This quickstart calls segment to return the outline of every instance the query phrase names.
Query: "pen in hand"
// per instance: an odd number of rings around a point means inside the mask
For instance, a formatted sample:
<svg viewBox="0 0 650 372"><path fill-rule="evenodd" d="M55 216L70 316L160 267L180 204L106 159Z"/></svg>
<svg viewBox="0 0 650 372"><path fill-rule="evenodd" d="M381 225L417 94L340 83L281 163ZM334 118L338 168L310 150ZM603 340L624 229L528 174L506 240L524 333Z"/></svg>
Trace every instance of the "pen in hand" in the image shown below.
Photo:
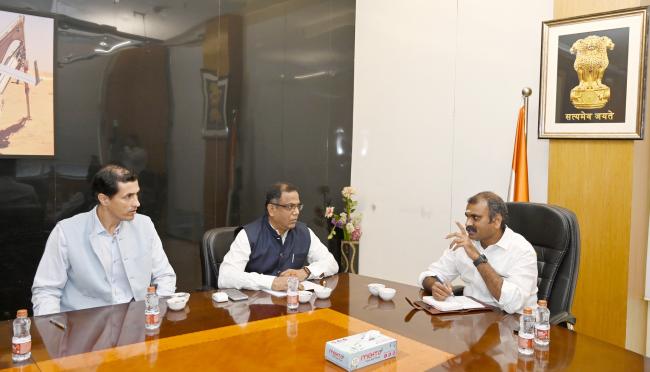
<svg viewBox="0 0 650 372"><path fill-rule="evenodd" d="M447 289L449 290L450 296L451 297L455 297L455 295L453 291L453 288L449 282L445 282L444 284Z"/></svg>
<svg viewBox="0 0 650 372"><path fill-rule="evenodd" d="M66 329L66 325L60 322L53 319L49 319L49 322L53 324L59 328L63 330L65 330Z"/></svg>

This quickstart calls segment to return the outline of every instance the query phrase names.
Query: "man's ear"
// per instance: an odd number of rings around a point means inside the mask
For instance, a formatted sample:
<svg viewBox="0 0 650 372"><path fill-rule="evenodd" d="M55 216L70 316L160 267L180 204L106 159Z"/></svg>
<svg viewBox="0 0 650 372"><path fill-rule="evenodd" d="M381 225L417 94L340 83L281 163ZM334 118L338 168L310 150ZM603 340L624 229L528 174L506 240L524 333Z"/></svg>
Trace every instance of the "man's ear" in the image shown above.
<svg viewBox="0 0 650 372"><path fill-rule="evenodd" d="M110 198L106 195L102 193L99 193L97 197L101 205L105 205L104 206L108 204L110 200Z"/></svg>
<svg viewBox="0 0 650 372"><path fill-rule="evenodd" d="M267 213L270 216L274 216L274 209L272 204L268 204L266 205Z"/></svg>
<svg viewBox="0 0 650 372"><path fill-rule="evenodd" d="M500 214L496 214L493 219L492 222L494 225L500 228L502 227L503 219L503 218Z"/></svg>

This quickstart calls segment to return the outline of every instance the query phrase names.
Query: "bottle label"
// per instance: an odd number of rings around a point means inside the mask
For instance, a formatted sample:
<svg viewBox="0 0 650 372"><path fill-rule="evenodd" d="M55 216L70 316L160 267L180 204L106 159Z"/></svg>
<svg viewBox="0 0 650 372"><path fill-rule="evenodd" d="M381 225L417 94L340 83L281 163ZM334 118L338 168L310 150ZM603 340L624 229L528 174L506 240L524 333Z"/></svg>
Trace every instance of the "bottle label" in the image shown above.
<svg viewBox="0 0 650 372"><path fill-rule="evenodd" d="M533 347L533 339L531 338L526 338L519 336L518 341L518 347L522 349L532 349Z"/></svg>
<svg viewBox="0 0 650 372"><path fill-rule="evenodd" d="M26 341L28 342L20 343L12 343L12 353L18 355L23 355L29 353L31 350L31 341Z"/></svg>
<svg viewBox="0 0 650 372"><path fill-rule="evenodd" d="M154 325L158 323L159 319L159 314L157 313L152 313L150 314L145 314L145 324L148 325Z"/></svg>
<svg viewBox="0 0 650 372"><path fill-rule="evenodd" d="M549 330L537 329L535 329L536 334L536 338L539 340L545 341L549 340Z"/></svg>

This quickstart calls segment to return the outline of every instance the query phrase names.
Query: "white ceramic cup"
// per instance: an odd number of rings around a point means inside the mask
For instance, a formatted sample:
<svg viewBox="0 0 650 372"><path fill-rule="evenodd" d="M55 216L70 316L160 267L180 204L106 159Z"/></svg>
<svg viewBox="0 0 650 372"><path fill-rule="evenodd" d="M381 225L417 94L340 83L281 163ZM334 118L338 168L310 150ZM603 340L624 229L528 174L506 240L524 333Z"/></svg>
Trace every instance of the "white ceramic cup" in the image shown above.
<svg viewBox="0 0 650 372"><path fill-rule="evenodd" d="M369 285L368 283L368 288L371 294L375 296L379 295L379 291L380 289L385 287L385 285L384 284L376 283L370 283Z"/></svg>
<svg viewBox="0 0 650 372"><path fill-rule="evenodd" d="M305 303L309 302L312 296L312 292L308 291L299 291L298 294L299 302L301 303Z"/></svg>
<svg viewBox="0 0 650 372"><path fill-rule="evenodd" d="M396 290L392 288L382 288L380 289L379 290L379 295L382 300L389 301L395 296L396 292Z"/></svg>
<svg viewBox="0 0 650 372"><path fill-rule="evenodd" d="M168 299L167 300L167 304L170 309L176 311L184 309L187 302L187 300L183 297L172 297Z"/></svg>
<svg viewBox="0 0 650 372"><path fill-rule="evenodd" d="M169 297L174 298L181 298L185 299L185 301L189 300L190 296L190 294L186 292L176 292Z"/></svg>
<svg viewBox="0 0 650 372"><path fill-rule="evenodd" d="M315 294L316 294L317 298L321 299L325 299L329 298L330 294L331 294L332 290L331 288L324 287L322 288L318 288L314 290Z"/></svg>

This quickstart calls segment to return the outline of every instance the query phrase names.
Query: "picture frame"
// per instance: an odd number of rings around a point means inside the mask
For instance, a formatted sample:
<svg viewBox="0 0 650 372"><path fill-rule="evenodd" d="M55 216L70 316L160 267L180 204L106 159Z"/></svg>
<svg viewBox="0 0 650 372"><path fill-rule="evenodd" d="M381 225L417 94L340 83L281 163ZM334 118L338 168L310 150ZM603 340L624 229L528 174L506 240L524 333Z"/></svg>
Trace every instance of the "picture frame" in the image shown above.
<svg viewBox="0 0 650 372"><path fill-rule="evenodd" d="M52 14L1 6L0 11L0 158L54 158L55 151L56 53L56 19Z"/></svg>
<svg viewBox="0 0 650 372"><path fill-rule="evenodd" d="M644 132L646 69L646 60L647 7L616 11L543 22L542 27L539 116L539 138L615 139L643 139Z"/></svg>
<svg viewBox="0 0 650 372"><path fill-rule="evenodd" d="M211 71L207 70L201 70L202 79L204 106L204 124L202 133L203 137L223 137L227 136L229 130L228 126L227 109L228 77L219 77Z"/></svg>

